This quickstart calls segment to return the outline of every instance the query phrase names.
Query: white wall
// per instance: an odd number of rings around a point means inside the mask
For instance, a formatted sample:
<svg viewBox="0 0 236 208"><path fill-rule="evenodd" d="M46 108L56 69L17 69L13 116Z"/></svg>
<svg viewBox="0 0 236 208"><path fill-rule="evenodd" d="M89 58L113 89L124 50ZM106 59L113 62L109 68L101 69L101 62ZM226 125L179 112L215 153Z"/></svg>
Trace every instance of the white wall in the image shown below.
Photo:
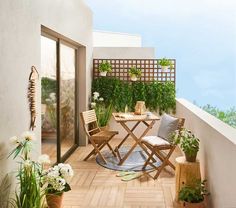
<svg viewBox="0 0 236 208"><path fill-rule="evenodd" d="M92 13L82 0L69 0L71 1L57 0L52 1L44 0L0 0L0 23L1 27L0 38L0 116L0 153L4 156L13 148L8 145L8 138L14 135L18 135L29 128L30 115L28 109L27 90L30 67L34 64L40 73L40 46L41 24L81 44L87 47L84 51L85 63L79 72L79 80L81 89L80 94L80 111L86 109L88 105L88 97L90 90L92 51ZM39 80L37 91L37 101L36 106L38 115L36 122L36 134L38 139L36 148L34 152L37 156L41 151L41 119L40 115L41 101L40 82ZM12 169L14 163L9 159L0 160L1 174Z"/></svg>
<svg viewBox="0 0 236 208"><path fill-rule="evenodd" d="M236 208L236 196L235 198L236 190L236 168L235 164L236 152L236 129L231 127L192 104L186 100L182 99L177 99L177 117L184 117L186 120L185 127L191 130L200 140L200 150L198 154L200 161L202 177L208 180L209 190L211 194L209 197L210 202L209 207L216 208Z"/></svg>
<svg viewBox="0 0 236 208"><path fill-rule="evenodd" d="M155 49L150 47L94 47L93 52L93 58L102 59L154 59L155 57Z"/></svg>
<svg viewBox="0 0 236 208"><path fill-rule="evenodd" d="M110 32L104 31L94 31L93 34L93 46L96 47L141 47L142 45L142 39L140 35L129 34L125 33Z"/></svg>

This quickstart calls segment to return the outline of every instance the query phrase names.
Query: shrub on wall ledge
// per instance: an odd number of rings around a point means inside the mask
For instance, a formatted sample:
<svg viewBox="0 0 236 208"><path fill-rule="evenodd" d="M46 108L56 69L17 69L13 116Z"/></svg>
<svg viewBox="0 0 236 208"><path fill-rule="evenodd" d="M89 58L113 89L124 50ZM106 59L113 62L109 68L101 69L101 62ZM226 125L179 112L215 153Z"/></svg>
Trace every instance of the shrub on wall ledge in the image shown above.
<svg viewBox="0 0 236 208"><path fill-rule="evenodd" d="M151 111L159 111L159 113L166 112L174 111L176 103L175 98L175 86L173 82L163 82L165 83L155 82L156 81L146 83L144 82L134 82L130 83L114 78L105 77L101 77L94 80L92 84L92 90L100 93L101 97L103 97L106 102L106 105L113 104L115 111L124 111L126 104L133 112L136 101L140 100L145 101L147 108Z"/></svg>

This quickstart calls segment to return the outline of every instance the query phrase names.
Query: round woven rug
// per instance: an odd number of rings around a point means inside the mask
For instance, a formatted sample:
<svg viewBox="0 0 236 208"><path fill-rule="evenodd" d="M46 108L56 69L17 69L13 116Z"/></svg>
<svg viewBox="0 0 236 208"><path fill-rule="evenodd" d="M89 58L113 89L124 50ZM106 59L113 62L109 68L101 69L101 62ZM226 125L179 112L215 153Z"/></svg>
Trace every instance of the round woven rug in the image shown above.
<svg viewBox="0 0 236 208"><path fill-rule="evenodd" d="M118 165L119 161L118 157L114 157L114 155L108 150L102 151L102 154L105 158L107 162L105 165L99 156L96 157L96 162L100 165L104 167L109 169L121 171L122 170L129 171L133 170L134 171L140 171L144 170L142 168L147 158L147 156L145 152L139 147L137 147L131 154L127 159L122 165ZM122 158L129 149L131 147L123 147L119 149L119 150L121 157ZM157 162L156 161L155 166L159 166L161 165L161 161L156 157L154 157ZM148 165L145 169L145 170L149 170L153 169L153 167Z"/></svg>

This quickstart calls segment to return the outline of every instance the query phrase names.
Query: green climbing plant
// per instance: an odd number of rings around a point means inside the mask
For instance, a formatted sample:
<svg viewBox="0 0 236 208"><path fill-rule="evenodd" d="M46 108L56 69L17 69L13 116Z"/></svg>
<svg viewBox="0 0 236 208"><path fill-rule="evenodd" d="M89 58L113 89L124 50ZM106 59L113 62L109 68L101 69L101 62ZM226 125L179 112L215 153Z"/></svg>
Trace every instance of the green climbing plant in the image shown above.
<svg viewBox="0 0 236 208"><path fill-rule="evenodd" d="M175 111L175 86L173 82L166 82L162 83L154 81L147 83L141 81L137 82L130 83L120 80L116 78L104 77L100 77L92 81L92 92L99 92L104 99L107 106L112 103L113 108L117 111L124 111L127 104L129 110L133 111L136 103L136 101L140 100L145 101L147 108L151 111L159 111L160 113L165 112Z"/></svg>

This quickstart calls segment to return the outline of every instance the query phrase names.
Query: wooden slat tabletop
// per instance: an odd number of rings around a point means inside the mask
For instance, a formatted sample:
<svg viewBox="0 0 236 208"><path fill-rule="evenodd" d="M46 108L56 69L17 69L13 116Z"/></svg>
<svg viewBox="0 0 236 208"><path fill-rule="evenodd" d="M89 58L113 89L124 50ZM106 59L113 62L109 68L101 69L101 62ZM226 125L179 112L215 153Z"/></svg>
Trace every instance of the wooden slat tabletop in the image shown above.
<svg viewBox="0 0 236 208"><path fill-rule="evenodd" d="M157 116L153 114L150 114L152 115L147 117L147 115L146 114L142 115L136 115L133 113L114 113L112 114L116 122L120 122L133 121L147 121L160 120L160 117Z"/></svg>

